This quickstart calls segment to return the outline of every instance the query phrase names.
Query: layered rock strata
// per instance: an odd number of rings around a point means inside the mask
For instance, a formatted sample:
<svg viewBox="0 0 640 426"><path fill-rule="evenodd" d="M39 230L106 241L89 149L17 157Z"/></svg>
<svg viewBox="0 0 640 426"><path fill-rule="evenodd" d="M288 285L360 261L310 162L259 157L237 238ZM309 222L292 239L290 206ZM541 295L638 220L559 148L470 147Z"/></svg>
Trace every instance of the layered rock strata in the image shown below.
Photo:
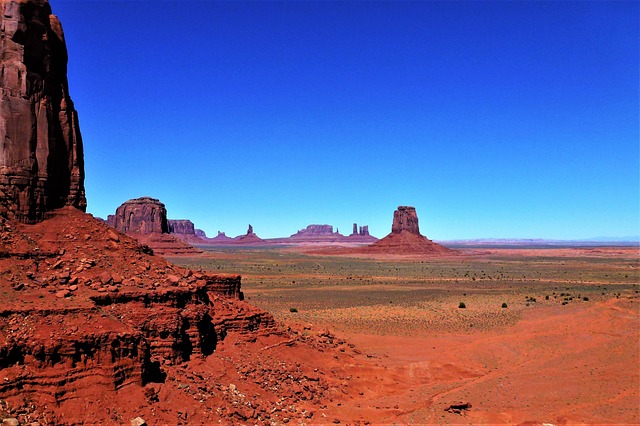
<svg viewBox="0 0 640 426"><path fill-rule="evenodd" d="M0 217L13 218L21 222L32 223L42 220L48 211L65 206L73 206L82 210L86 208L82 138L79 131L78 116L69 94L67 78L67 53L64 34L60 23L46 0L35 1L1 0L0 5L0 86L2 93L0 104Z"/></svg>
<svg viewBox="0 0 640 426"><path fill-rule="evenodd" d="M147 253L147 249L134 239L118 233L88 215L67 207L52 213L53 217L37 225L18 227L9 222L1 222L0 271L0 289L15 293L16 300L0 308L0 368L6 378L0 385L3 399L35 399L56 406L74 398L75 391L97 389L96 393L155 383L164 383L168 366L210 356L228 335L261 335L280 334L271 315L242 302L241 277L234 275L212 275L175 266L161 258Z"/></svg>

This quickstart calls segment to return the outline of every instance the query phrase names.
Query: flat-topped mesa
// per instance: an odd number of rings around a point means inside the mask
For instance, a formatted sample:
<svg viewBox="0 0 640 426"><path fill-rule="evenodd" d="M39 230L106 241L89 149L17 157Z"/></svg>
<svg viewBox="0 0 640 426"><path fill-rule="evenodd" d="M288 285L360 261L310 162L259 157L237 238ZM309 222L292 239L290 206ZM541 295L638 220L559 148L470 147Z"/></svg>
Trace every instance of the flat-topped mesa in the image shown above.
<svg viewBox="0 0 640 426"><path fill-rule="evenodd" d="M117 208L115 215L108 216L108 224L122 232L129 234L139 234L143 235L150 234L165 234L169 233L169 229L165 205L158 200L150 197L143 197L127 201Z"/></svg>
<svg viewBox="0 0 640 426"><path fill-rule="evenodd" d="M303 229L299 230L296 234L291 235L291 238L305 237L316 236L332 236L338 234L333 232L333 226L324 224L325 225L313 224Z"/></svg>
<svg viewBox="0 0 640 426"><path fill-rule="evenodd" d="M72 206L84 211L86 207L84 176L83 146L76 112L69 94L67 78L67 51L62 27L56 16L52 14L48 0L31 1L1 0L0 5L0 89L2 93L0 102L0 216L17 220L26 223L33 223L43 220L47 212L66 206Z"/></svg>
<svg viewBox="0 0 640 426"><path fill-rule="evenodd" d="M392 228L392 233L397 234L403 231L407 231L413 234L421 235L419 230L418 219L416 212L415 207L407 206L399 206L397 210L394 213Z"/></svg>

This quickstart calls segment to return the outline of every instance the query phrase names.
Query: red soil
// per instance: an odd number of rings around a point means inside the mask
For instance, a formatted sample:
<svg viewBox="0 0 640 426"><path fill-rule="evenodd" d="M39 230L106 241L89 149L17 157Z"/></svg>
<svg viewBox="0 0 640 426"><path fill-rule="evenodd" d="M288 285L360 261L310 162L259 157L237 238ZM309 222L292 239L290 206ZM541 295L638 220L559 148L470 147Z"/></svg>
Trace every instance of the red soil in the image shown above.
<svg viewBox="0 0 640 426"><path fill-rule="evenodd" d="M462 424L524 424L592 424L597 423L640 424L640 315L639 299L613 299L606 302L529 310L518 324L503 330L470 334L446 334L410 337L345 334L346 338L368 353L377 355L388 373L395 377L395 385L381 389L369 398L369 405L386 407L386 411L377 412L379 421L427 424L441 423ZM471 408L456 415L444 410L450 406L461 402L470 402Z"/></svg>
<svg viewBox="0 0 640 426"><path fill-rule="evenodd" d="M540 307L526 312L516 325L464 334L447 333L406 337L330 332L323 327L299 325L292 329L277 326L270 315L240 300L238 276L215 276L174 266L161 257L149 255L139 243L74 209L62 209L37 226L0 222L0 378L0 416L18 418L22 423L37 421L42 424L101 423L125 424L139 415L151 424L184 424L349 423L555 423L640 423L639 395L640 314L639 298L626 298L565 306ZM471 403L470 409L446 410L461 403Z"/></svg>

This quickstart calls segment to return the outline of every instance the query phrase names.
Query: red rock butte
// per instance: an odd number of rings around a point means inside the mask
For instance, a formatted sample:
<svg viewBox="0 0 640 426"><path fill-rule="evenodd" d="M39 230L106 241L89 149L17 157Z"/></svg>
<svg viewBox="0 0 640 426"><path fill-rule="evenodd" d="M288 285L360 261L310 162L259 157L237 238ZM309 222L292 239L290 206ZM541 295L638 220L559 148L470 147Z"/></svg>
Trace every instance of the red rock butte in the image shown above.
<svg viewBox="0 0 640 426"><path fill-rule="evenodd" d="M453 251L430 240L420 233L417 214L415 208L410 206L399 206L394 214L392 230L390 234L368 247L367 251L378 253L401 254L443 254L452 253Z"/></svg>
<svg viewBox="0 0 640 426"><path fill-rule="evenodd" d="M169 233L170 229L165 205L157 199L149 197L141 197L127 201L117 208L115 214L108 216L107 223L117 230L133 237L152 248L154 252L163 255L179 255L196 254L201 252L186 242Z"/></svg>
<svg viewBox="0 0 640 426"><path fill-rule="evenodd" d="M0 216L26 223L34 223L44 219L47 212L65 206L72 206L84 211L86 205L84 178L83 146L78 121L78 116L69 94L67 78L67 52L63 30L58 18L52 14L50 6L46 0L34 1L1 0L0 5L0 85L2 92L0 103L0 138L3 142L0 151Z"/></svg>

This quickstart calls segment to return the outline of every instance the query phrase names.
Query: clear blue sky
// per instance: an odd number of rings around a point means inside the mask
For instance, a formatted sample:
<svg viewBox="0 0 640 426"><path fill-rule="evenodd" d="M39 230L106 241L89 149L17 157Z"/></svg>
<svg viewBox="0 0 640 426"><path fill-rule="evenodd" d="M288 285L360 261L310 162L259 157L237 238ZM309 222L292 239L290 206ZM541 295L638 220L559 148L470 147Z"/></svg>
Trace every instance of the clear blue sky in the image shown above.
<svg viewBox="0 0 640 426"><path fill-rule="evenodd" d="M288 236L309 224L330 224L348 234L353 222L369 225L371 233L381 238L390 231L393 211L399 204L416 206L423 234L438 240L481 237L574 239L601 236L634 236L640 234L639 65L639 2L597 1L421 1L275 2L50 0L54 13L61 18L68 46L70 92L78 111L85 147L88 211L104 218L127 199L148 195L164 201L171 219L188 218L212 236L219 229L232 236L244 233L250 222L260 237Z"/></svg>

